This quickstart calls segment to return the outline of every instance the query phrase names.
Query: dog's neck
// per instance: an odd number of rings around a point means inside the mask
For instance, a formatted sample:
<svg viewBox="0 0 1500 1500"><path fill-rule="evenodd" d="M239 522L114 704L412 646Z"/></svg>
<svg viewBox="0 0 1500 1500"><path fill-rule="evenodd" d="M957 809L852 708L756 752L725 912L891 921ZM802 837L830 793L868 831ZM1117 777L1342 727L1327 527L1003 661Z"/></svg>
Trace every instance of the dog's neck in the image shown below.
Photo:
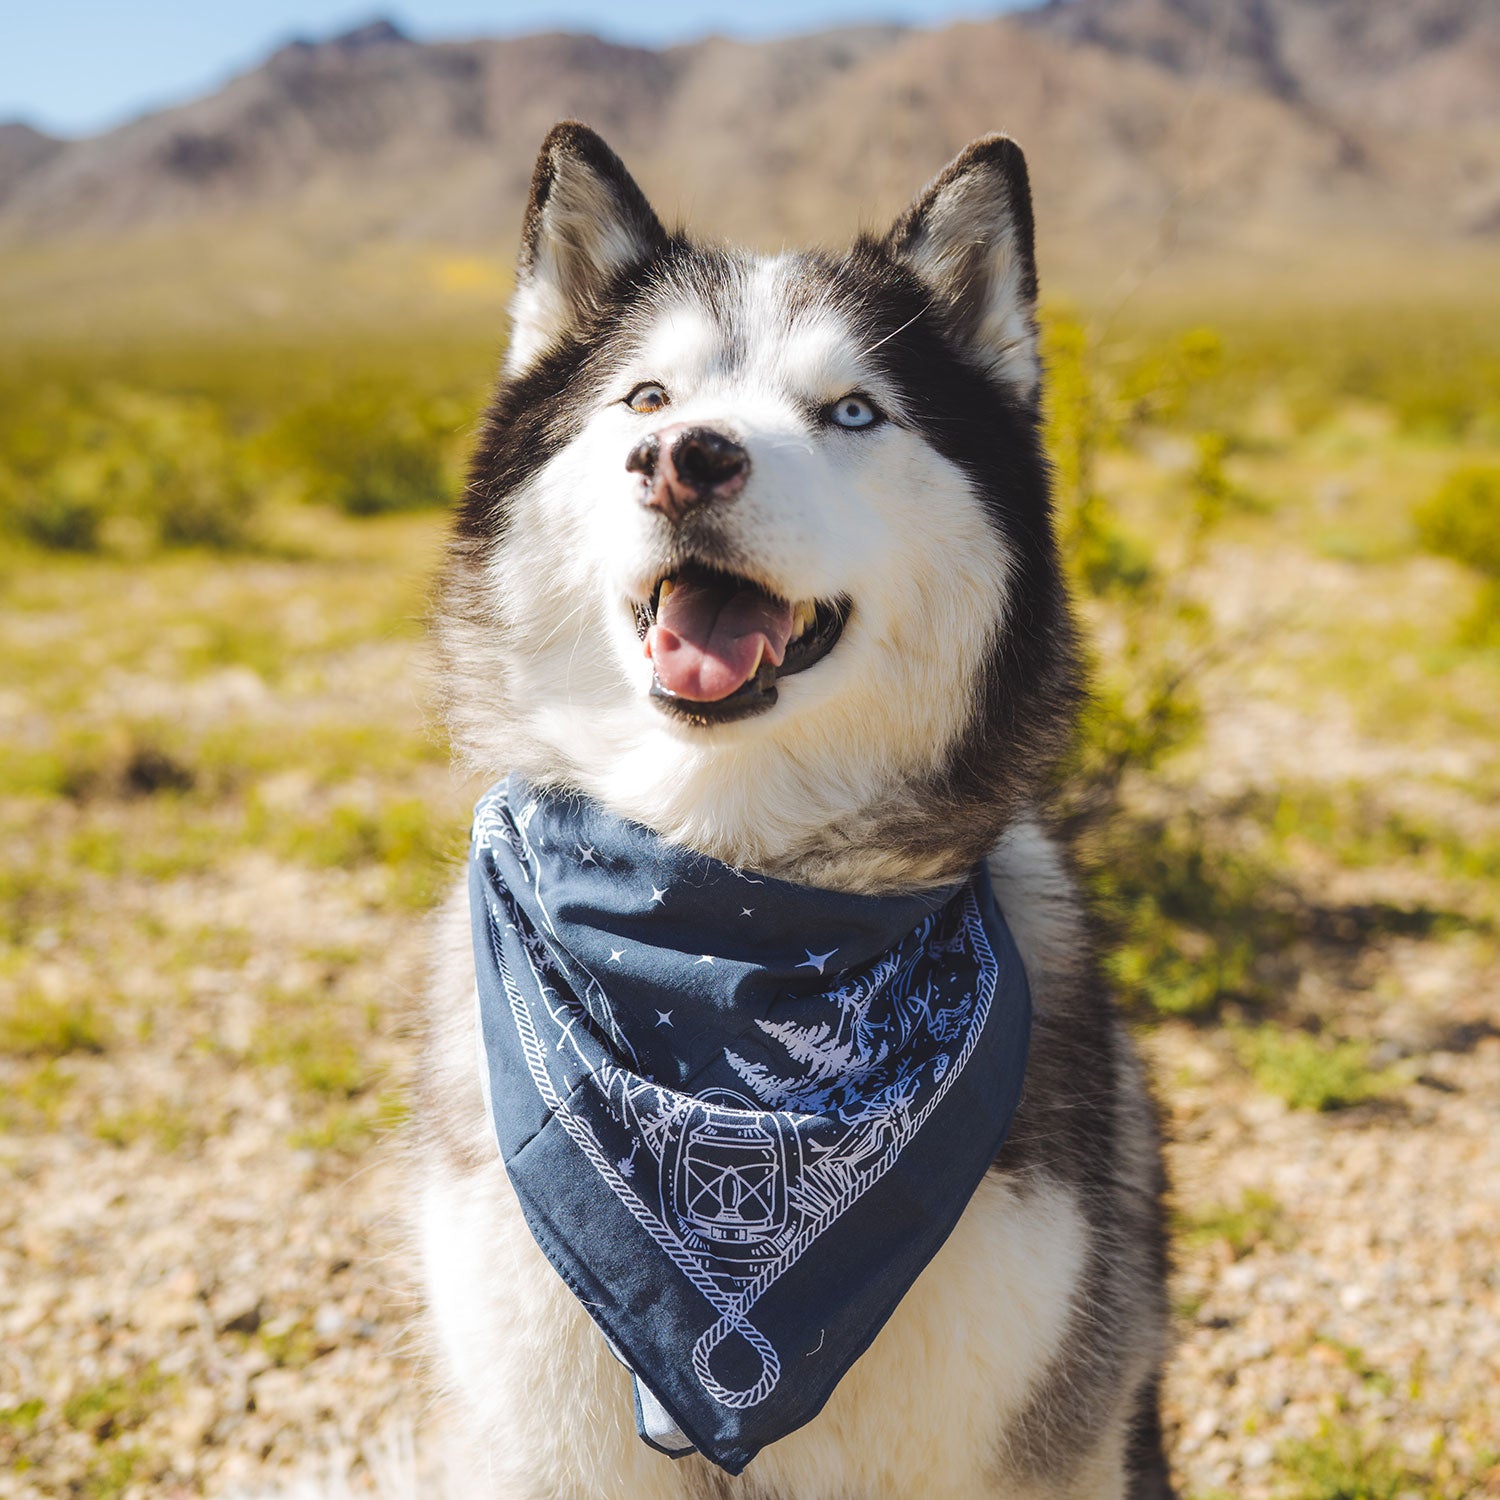
<svg viewBox="0 0 1500 1500"><path fill-rule="evenodd" d="M993 847L1018 814L1007 809L963 804L940 785L910 781L890 785L874 796L855 797L847 786L810 787L805 783L766 788L731 775L704 776L702 785L681 782L642 790L609 778L597 781L565 771L520 766L535 785L580 792L621 817L651 829L670 842L728 864L817 889L875 895L946 885L964 877Z"/></svg>

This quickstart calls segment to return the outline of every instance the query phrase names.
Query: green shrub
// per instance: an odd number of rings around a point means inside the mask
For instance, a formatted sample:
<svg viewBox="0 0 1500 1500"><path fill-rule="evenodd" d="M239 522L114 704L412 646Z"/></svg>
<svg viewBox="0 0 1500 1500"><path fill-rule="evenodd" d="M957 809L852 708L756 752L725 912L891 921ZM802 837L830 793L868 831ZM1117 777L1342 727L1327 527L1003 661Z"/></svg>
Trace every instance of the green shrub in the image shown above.
<svg viewBox="0 0 1500 1500"><path fill-rule="evenodd" d="M1225 1000L1260 1001L1264 985L1255 973L1256 954L1279 951L1285 946L1289 918L1274 904L1275 888L1262 871L1206 843L1201 829L1185 818L1175 827L1118 818L1083 844L1084 874L1091 900L1111 930L1113 940L1105 957L1105 970L1120 1000L1132 1009L1146 1013L1199 1016L1213 1013Z"/></svg>
<svg viewBox="0 0 1500 1500"><path fill-rule="evenodd" d="M0 461L0 518L12 532L48 548L90 551L105 545L109 529L142 545L236 547L249 540L257 491L242 451L210 403L109 386L83 394L54 393L10 426Z"/></svg>
<svg viewBox="0 0 1500 1500"><path fill-rule="evenodd" d="M10 1004L0 1016L0 1052L26 1057L62 1057L76 1052L97 1053L105 1051L109 1040L109 1033L105 1023L88 1000L77 1004L45 998L35 993L25 993Z"/></svg>
<svg viewBox="0 0 1500 1500"><path fill-rule="evenodd" d="M1484 579L1475 607L1462 622L1459 639L1466 644L1483 648L1500 647L1500 466L1473 464L1456 468L1430 500L1416 510L1415 518L1421 542L1429 550L1473 567Z"/></svg>
<svg viewBox="0 0 1500 1500"><path fill-rule="evenodd" d="M1397 1500L1403 1496L1430 1495L1436 1493L1428 1477L1417 1470L1395 1448L1370 1440L1349 1426L1325 1424L1316 1440L1293 1440L1278 1449L1278 1462L1290 1484L1281 1492L1290 1500Z"/></svg>
<svg viewBox="0 0 1500 1500"><path fill-rule="evenodd" d="M1500 466L1472 464L1454 469L1433 497L1416 511L1416 519L1420 540L1428 550L1469 565L1492 579L1500 579Z"/></svg>
<svg viewBox="0 0 1500 1500"><path fill-rule="evenodd" d="M356 1041L331 1018L316 1016L297 1018L283 1014L259 1029L253 1060L260 1065L287 1069L299 1089L310 1095L349 1099L363 1092L370 1084Z"/></svg>
<svg viewBox="0 0 1500 1500"><path fill-rule="evenodd" d="M1284 1099L1293 1108L1327 1112L1374 1100L1386 1095L1396 1082L1389 1072L1371 1067L1367 1046L1361 1041L1326 1041L1303 1032L1268 1025L1240 1033L1236 1048L1260 1087Z"/></svg>
<svg viewBox="0 0 1500 1500"><path fill-rule="evenodd" d="M1178 1238L1189 1246L1226 1245L1234 1259L1241 1259L1262 1243L1284 1245L1289 1237L1282 1205L1265 1190L1248 1189L1236 1205L1221 1204L1196 1213L1180 1215L1177 1226Z"/></svg>
<svg viewBox="0 0 1500 1500"><path fill-rule="evenodd" d="M263 450L271 465L293 476L304 500L333 505L351 515L367 516L443 505L449 499L443 449L445 420L453 420L446 403L423 400L410 391L356 385L338 394L309 403L284 418L268 435Z"/></svg>
<svg viewBox="0 0 1500 1500"><path fill-rule="evenodd" d="M31 542L52 550L91 552L99 547L101 527L109 511L102 488L77 466L60 462L46 475L24 475L0 467L0 512L9 530Z"/></svg>
<svg viewBox="0 0 1500 1500"><path fill-rule="evenodd" d="M277 827L270 836L280 854L322 868L356 869L362 866L381 865L388 871L388 896L399 906L422 910L436 900L452 873L447 856L461 843L462 831L418 799L400 799L372 808L338 803L314 821ZM265 809L252 807L248 834L253 841L263 836Z"/></svg>
<svg viewBox="0 0 1500 1500"><path fill-rule="evenodd" d="M1201 422L1222 403L1221 383L1225 360L1224 340L1216 328L1197 326L1160 342L1128 362L1118 377L1118 392L1125 420L1134 423L1150 421L1160 423Z"/></svg>
<svg viewBox="0 0 1500 1500"><path fill-rule="evenodd" d="M1075 580L1092 596L1139 590L1153 578L1152 562L1147 549L1120 526L1096 478L1098 451L1114 438L1106 412L1106 400L1098 379L1097 362L1084 327L1065 317L1053 317L1044 324L1043 351L1048 373L1046 446L1052 461L1062 550Z"/></svg>

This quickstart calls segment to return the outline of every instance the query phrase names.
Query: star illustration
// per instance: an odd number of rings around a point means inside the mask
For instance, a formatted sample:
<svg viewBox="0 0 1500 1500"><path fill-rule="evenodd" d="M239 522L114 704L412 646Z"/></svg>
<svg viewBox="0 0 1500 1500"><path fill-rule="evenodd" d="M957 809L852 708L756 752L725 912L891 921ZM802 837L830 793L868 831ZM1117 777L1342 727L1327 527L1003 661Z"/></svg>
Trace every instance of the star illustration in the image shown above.
<svg viewBox="0 0 1500 1500"><path fill-rule="evenodd" d="M713 965L716 959L711 955L705 954L696 959L696 965Z"/></svg>
<svg viewBox="0 0 1500 1500"><path fill-rule="evenodd" d="M580 858L580 864L597 864L596 855L596 849L592 846L585 846L579 843L577 847Z"/></svg>
<svg viewBox="0 0 1500 1500"><path fill-rule="evenodd" d="M609 963L618 963L623 959L624 950L616 949L611 948Z"/></svg>
<svg viewBox="0 0 1500 1500"><path fill-rule="evenodd" d="M663 904L667 890L660 888L656 888L653 884L651 905Z"/></svg>
<svg viewBox="0 0 1500 1500"><path fill-rule="evenodd" d="M753 908L742 907L739 914L743 917L749 917L753 916Z"/></svg>
<svg viewBox="0 0 1500 1500"><path fill-rule="evenodd" d="M825 971L827 962L836 955L838 950L836 949L818 955L809 950L805 950L807 961L795 967L799 968L808 968L815 969L821 976Z"/></svg>
<svg viewBox="0 0 1500 1500"><path fill-rule="evenodd" d="M673 1026L672 1015L672 1011L657 1011L657 1018L656 1025L658 1028L662 1026Z"/></svg>

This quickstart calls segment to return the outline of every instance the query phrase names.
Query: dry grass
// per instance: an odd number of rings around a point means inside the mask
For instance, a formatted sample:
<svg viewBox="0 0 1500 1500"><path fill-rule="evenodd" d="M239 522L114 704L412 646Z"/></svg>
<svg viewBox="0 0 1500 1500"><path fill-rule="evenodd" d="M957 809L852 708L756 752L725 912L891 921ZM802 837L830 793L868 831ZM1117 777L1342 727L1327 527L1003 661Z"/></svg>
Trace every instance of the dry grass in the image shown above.
<svg viewBox="0 0 1500 1500"><path fill-rule="evenodd" d="M1363 314L1344 323L1345 348L1304 351L1296 324L1204 333L1137 320L1102 341L1055 323L1059 402L1053 425L1079 587L1098 652L1099 701L1070 791L1095 897L1114 934L1112 970L1156 1064L1178 1137L1184 1345L1169 1396L1174 1444L1188 1493L1308 1497L1499 1493L1500 1426L1482 1393L1500 1350L1492 1255L1500 1208L1482 1189L1493 1135L1500 855L1500 652L1465 628L1485 581L1465 560L1422 551L1418 522L1452 473L1500 461L1500 394L1480 341L1445 323L1463 380L1414 386L1405 324L1381 340ZM456 782L420 697L421 613L444 522L434 511L357 520L271 486L249 543L47 549L13 530L3 546L0 714L0 1174L0 1495L189 1496L283 1471L338 1443L351 1451L418 1410L403 1339L410 1303L395 1261L389 1142L403 1115L423 912L453 869L472 789ZM151 400L207 402L235 446L276 430L289 404L327 399L367 345L306 354L324 374L279 392L264 365L213 348L146 352L131 377ZM439 341L440 377L413 397L477 403L486 351ZM31 369L87 405L86 365L52 346ZM30 381L13 350L10 389Z"/></svg>

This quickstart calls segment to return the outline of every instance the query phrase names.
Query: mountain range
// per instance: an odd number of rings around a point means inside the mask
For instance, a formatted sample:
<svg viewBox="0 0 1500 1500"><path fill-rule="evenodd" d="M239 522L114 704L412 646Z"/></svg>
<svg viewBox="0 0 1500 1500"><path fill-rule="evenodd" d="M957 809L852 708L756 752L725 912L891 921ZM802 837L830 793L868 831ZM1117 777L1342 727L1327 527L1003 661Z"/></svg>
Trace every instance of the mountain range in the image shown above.
<svg viewBox="0 0 1500 1500"><path fill-rule="evenodd" d="M326 41L294 41L211 95L83 140L59 141L20 123L0 125L0 246L32 251L51 243L115 244L189 231L211 238L270 231L328 253L381 241L509 253L537 145L552 121L570 115L593 123L626 159L665 217L761 245L842 238L856 225L882 223L968 138L1001 128L1020 139L1031 163L1043 241L1064 264L1105 268L1162 240L1222 257L1289 259L1310 244L1415 246L1500 243L1500 5L1494 0L1053 0L1036 8L932 30L878 25L755 43L715 37L659 51L572 33L452 42L419 42L383 21Z"/></svg>

